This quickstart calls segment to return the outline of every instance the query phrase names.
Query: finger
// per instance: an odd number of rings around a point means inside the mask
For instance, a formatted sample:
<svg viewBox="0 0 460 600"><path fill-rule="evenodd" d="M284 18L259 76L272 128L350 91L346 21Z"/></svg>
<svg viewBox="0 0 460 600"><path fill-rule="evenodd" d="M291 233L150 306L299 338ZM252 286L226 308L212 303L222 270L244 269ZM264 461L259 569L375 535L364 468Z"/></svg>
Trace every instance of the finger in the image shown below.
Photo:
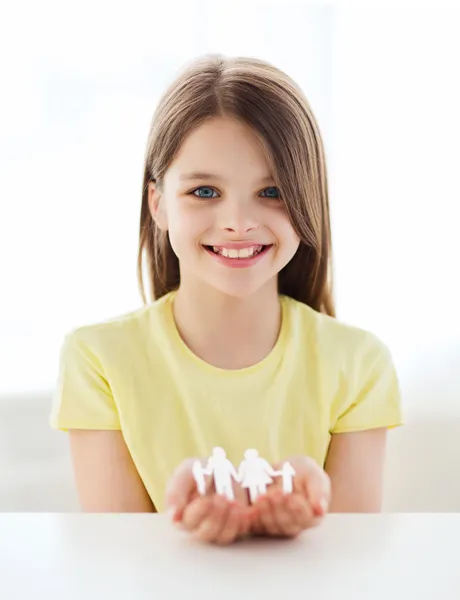
<svg viewBox="0 0 460 600"><path fill-rule="evenodd" d="M255 533L257 523L259 523L258 511L257 506L250 505L243 507L239 507L242 512L242 519L240 522L240 532L239 537L244 537L251 534L251 533Z"/></svg>
<svg viewBox="0 0 460 600"><path fill-rule="evenodd" d="M189 531L193 531L197 529L205 518L209 515L212 510L213 502L213 498L202 497L200 496L194 500L188 505L184 509L182 517L182 524L183 528Z"/></svg>
<svg viewBox="0 0 460 600"><path fill-rule="evenodd" d="M331 491L330 478L322 468L312 459L308 457L302 457L299 461L298 465L295 464L296 460L292 463L294 468L298 474L294 479L294 490L306 496L309 500L316 515L321 516L326 513L329 505Z"/></svg>
<svg viewBox="0 0 460 600"><path fill-rule="evenodd" d="M311 504L304 494L294 492L294 493L288 496L285 496L287 508L291 513L298 525L300 531L315 527L323 520L324 515L318 516L311 506Z"/></svg>
<svg viewBox="0 0 460 600"><path fill-rule="evenodd" d="M314 517L310 520L308 526L304 529L309 529L313 528L317 526L323 521L324 517L325 516L317 516L315 517Z"/></svg>
<svg viewBox="0 0 460 600"><path fill-rule="evenodd" d="M241 534L241 523L244 519L245 516L243 510L236 504L230 505L227 513L226 520L216 539L216 543L220 545L227 545L235 541Z"/></svg>
<svg viewBox="0 0 460 600"><path fill-rule="evenodd" d="M278 536L280 532L277 522L275 518L270 498L268 494L258 499L256 505L257 507L258 517L261 524L265 533L272 536Z"/></svg>
<svg viewBox="0 0 460 600"><path fill-rule="evenodd" d="M250 531L253 535L260 536L266 535L266 531L263 526L259 519L257 521L252 524L250 530Z"/></svg>
<svg viewBox="0 0 460 600"><path fill-rule="evenodd" d="M171 514L174 520L180 519L185 508L196 494L196 484L193 476L192 469L194 459L188 459L180 464L175 470L167 485L166 491L165 504L167 512Z"/></svg>
<svg viewBox="0 0 460 600"><path fill-rule="evenodd" d="M205 495L207 496L214 495L216 492L214 478L211 476L206 476L205 479ZM203 467L205 465L205 461L203 460L202 459L202 463Z"/></svg>
<svg viewBox="0 0 460 600"><path fill-rule="evenodd" d="M237 484L238 485L234 485L234 489L235 499L236 503L240 505L241 506L248 506L249 504L248 494L246 489Z"/></svg>
<svg viewBox="0 0 460 600"><path fill-rule="evenodd" d="M318 471L315 477L306 482L307 486L307 497L309 498L314 514L318 516L324 516L327 512L329 507L331 491L330 479L324 471L318 467Z"/></svg>
<svg viewBox="0 0 460 600"><path fill-rule="evenodd" d="M284 495L279 489L270 494L268 499L271 504L273 517L281 536L289 537L293 537L299 534L302 528L297 518L297 514L290 507L290 497Z"/></svg>
<svg viewBox="0 0 460 600"><path fill-rule="evenodd" d="M314 521L316 520L310 502L304 497L298 494L293 494L286 499L287 508L291 513L298 525L301 531L313 526Z"/></svg>
<svg viewBox="0 0 460 600"><path fill-rule="evenodd" d="M259 521L256 507L249 505L242 508L243 518L241 522L240 536L245 536L250 534L253 530L253 526Z"/></svg>
<svg viewBox="0 0 460 600"><path fill-rule="evenodd" d="M166 510L172 517L174 521L180 521L185 507L195 498L199 496L195 479L193 475L193 465L196 460L199 460L203 466L206 459L199 459L191 458L184 461L176 468L167 485L165 504ZM206 478L206 496L210 495L215 492L212 478Z"/></svg>
<svg viewBox="0 0 460 600"><path fill-rule="evenodd" d="M229 512L232 505L225 498L218 496L214 496L211 500L211 506L209 511L201 521L194 531L192 536L196 539L205 542L214 542L218 540L219 536L227 521Z"/></svg>

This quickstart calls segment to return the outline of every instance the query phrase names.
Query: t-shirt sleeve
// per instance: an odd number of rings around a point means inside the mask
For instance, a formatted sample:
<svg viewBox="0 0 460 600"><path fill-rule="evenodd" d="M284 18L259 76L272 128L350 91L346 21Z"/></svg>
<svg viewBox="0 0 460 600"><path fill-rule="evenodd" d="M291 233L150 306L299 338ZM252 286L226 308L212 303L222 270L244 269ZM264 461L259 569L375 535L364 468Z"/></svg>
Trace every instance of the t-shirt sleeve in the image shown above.
<svg viewBox="0 0 460 600"><path fill-rule="evenodd" d="M345 401L340 403L334 412L331 433L343 433L383 427L390 429L402 425L403 421L400 385L395 366L389 349L378 337L371 334L368 338L363 351L358 353L353 361L353 372L350 378Z"/></svg>
<svg viewBox="0 0 460 600"><path fill-rule="evenodd" d="M89 343L78 335L79 331L75 330L67 335L61 348L59 366L58 382L55 390L50 418L50 424L52 428L64 431L71 429L85 429L120 430L120 425L118 413L111 389L106 377L102 360L96 351L92 349Z"/></svg>

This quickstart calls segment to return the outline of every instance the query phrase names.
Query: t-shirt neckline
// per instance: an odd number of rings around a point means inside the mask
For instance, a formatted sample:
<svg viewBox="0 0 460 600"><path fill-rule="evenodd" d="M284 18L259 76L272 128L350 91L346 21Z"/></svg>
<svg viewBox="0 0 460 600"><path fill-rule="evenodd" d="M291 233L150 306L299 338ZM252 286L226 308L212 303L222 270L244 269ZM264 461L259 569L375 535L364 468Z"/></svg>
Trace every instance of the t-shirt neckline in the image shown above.
<svg viewBox="0 0 460 600"><path fill-rule="evenodd" d="M288 315L287 298L283 295L279 295L281 310L281 324L277 339L273 347L267 355L255 364L245 367L237 369L227 369L213 365L201 358L190 349L182 338L176 324L173 311L173 307L176 291L171 291L166 299L166 316L168 328L171 334L172 340L177 349L190 361L203 370L217 375L229 377L241 377L268 368L272 365L277 363L284 350L288 327Z"/></svg>

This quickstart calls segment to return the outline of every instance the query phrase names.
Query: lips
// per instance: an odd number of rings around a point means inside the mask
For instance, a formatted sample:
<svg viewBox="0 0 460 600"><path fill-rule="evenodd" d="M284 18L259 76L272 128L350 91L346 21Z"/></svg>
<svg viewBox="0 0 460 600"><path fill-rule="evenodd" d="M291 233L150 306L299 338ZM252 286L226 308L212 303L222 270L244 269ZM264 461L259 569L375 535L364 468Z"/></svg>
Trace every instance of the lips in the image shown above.
<svg viewBox="0 0 460 600"><path fill-rule="evenodd" d="M217 244L206 244L207 246L214 247L222 248L237 249L249 247L256 245L270 245L272 243L253 240L244 240L246 241L230 242L230 241Z"/></svg>
<svg viewBox="0 0 460 600"><path fill-rule="evenodd" d="M247 242L243 243L227 243L224 245L203 245L203 248L212 256L222 264L231 267L240 267L251 266L260 260L272 248L273 244L257 244L253 242L250 243Z"/></svg>
<svg viewBox="0 0 460 600"><path fill-rule="evenodd" d="M256 255L263 251L266 245L258 244L250 244L252 245L241 246L243 247L220 246L208 246L207 248L215 253L215 254L229 258L248 258Z"/></svg>

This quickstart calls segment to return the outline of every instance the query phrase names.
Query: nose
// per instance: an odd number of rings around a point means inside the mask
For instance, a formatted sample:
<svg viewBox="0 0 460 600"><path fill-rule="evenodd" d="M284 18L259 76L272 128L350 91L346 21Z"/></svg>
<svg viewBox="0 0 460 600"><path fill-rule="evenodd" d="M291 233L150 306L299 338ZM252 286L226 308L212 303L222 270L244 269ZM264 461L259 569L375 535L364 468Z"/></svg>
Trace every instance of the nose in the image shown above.
<svg viewBox="0 0 460 600"><path fill-rule="evenodd" d="M219 226L222 230L235 234L238 238L258 228L258 223L254 211L249 202L245 201L227 199L220 207L219 218L218 216Z"/></svg>

